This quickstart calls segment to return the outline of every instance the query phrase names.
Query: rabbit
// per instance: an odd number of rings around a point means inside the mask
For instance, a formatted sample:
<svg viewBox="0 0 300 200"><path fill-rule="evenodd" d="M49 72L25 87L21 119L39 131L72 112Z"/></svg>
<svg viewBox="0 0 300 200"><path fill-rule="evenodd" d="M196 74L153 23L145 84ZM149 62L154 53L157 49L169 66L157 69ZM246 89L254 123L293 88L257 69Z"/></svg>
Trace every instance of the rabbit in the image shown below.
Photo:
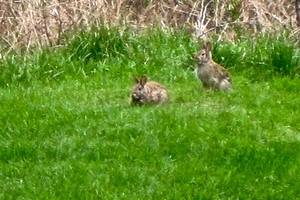
<svg viewBox="0 0 300 200"><path fill-rule="evenodd" d="M153 81L149 82L147 82L147 78L144 74L139 80L135 75L134 77L135 85L132 89L131 94L131 105L135 105L154 104L160 104L168 102L170 97L169 98L169 93L164 86L159 83Z"/></svg>
<svg viewBox="0 0 300 200"><path fill-rule="evenodd" d="M206 45L204 44L201 50L195 55L194 59L196 63L197 67L197 75L198 77L201 81L205 90L209 89L216 90L231 91L232 85L232 81L231 77L229 73L225 68L218 64L213 61L212 56L211 50L212 46L210 42L207 42Z"/></svg>

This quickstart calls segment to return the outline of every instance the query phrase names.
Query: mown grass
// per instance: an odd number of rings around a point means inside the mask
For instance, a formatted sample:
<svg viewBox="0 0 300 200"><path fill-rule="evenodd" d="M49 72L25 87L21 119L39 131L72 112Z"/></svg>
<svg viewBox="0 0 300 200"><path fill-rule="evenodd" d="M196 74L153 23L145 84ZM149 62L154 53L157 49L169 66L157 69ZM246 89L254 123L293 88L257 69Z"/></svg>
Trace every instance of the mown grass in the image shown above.
<svg viewBox="0 0 300 200"><path fill-rule="evenodd" d="M124 35L103 30L78 35L67 44L66 48L46 50L42 52L35 52L18 57L10 56L1 61L2 69L0 95L1 99L0 144L0 199L184 199L296 199L299 195L300 172L298 167L300 163L299 148L299 92L298 65L294 65L292 76L277 70L270 64L276 53L259 47L278 44L276 39L273 44L265 43L269 36L260 39L253 49L248 49L250 40L238 41L234 44L220 43L214 45L214 58L227 67L232 74L235 88L232 93L203 92L202 88L193 71L192 55L200 45L185 32L171 33L164 33L158 30L150 33L133 33L127 31ZM150 79L160 81L170 90L171 102L166 105L133 107L129 105L129 93L133 83L132 74L147 74ZM293 44L287 37L283 48L278 50L285 56L290 56L290 52L286 54L281 50ZM292 62L297 62L297 50L292 49ZM101 39L104 33L117 38ZM255 52L264 52L258 61L259 54L254 58Z"/></svg>

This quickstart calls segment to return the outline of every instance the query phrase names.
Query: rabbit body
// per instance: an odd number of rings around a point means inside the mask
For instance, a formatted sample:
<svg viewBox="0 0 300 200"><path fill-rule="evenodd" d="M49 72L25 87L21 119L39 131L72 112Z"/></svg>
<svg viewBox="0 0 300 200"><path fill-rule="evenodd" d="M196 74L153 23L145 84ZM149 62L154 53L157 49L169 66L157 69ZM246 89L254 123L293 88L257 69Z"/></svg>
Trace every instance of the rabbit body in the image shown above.
<svg viewBox="0 0 300 200"><path fill-rule="evenodd" d="M153 81L149 82L147 82L147 78L146 76L142 76L141 80L136 77L134 77L135 82L135 86L132 88L131 95L131 104L139 105L153 103L153 104L157 104L164 103L169 101L169 94L165 87L159 83Z"/></svg>
<svg viewBox="0 0 300 200"><path fill-rule="evenodd" d="M197 65L197 73L198 77L201 81L204 89L221 90L227 90L225 91L231 90L232 85L232 81L229 72L223 67L216 63L212 60L211 47L211 43L208 42L205 46L204 44L203 47L199 52L198 51L194 58Z"/></svg>

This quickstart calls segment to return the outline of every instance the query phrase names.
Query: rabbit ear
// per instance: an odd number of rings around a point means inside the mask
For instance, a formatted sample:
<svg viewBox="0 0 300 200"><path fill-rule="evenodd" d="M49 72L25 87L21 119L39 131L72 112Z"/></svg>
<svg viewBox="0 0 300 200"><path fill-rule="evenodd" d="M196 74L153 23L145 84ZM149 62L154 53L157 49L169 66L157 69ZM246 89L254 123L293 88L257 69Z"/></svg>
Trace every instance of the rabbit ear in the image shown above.
<svg viewBox="0 0 300 200"><path fill-rule="evenodd" d="M211 51L212 47L211 42L207 42L206 44L206 48L204 48L208 51Z"/></svg>
<svg viewBox="0 0 300 200"><path fill-rule="evenodd" d="M141 82L141 85L145 85L147 82L147 78L144 74L144 76L142 76L141 80L140 84Z"/></svg>
<svg viewBox="0 0 300 200"><path fill-rule="evenodd" d="M211 50L212 46L210 42L208 42L207 41L205 50L206 52L206 57L210 60L212 60L212 55Z"/></svg>
<svg viewBox="0 0 300 200"><path fill-rule="evenodd" d="M140 81L135 75L134 77L134 81L137 85Z"/></svg>

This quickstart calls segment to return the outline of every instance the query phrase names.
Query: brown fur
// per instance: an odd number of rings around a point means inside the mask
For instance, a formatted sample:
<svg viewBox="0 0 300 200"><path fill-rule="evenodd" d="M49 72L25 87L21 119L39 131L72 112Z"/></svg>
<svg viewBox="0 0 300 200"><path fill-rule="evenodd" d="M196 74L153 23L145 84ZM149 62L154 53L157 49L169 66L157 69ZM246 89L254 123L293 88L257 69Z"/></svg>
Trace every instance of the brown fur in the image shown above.
<svg viewBox="0 0 300 200"><path fill-rule="evenodd" d="M131 94L131 104L138 105L147 104L151 103L156 104L164 103L169 101L169 94L165 87L159 83L151 81L152 82L147 82L147 77L143 75L141 79L138 79L136 76L134 77L135 85L132 89Z"/></svg>
<svg viewBox="0 0 300 200"><path fill-rule="evenodd" d="M197 53L194 58L197 65L197 73L198 77L201 81L204 89L221 90L231 90L232 85L232 81L229 73L225 68L218 64L214 62L212 58L211 47L211 43L209 42L205 45L203 45L202 49L198 52Z"/></svg>

